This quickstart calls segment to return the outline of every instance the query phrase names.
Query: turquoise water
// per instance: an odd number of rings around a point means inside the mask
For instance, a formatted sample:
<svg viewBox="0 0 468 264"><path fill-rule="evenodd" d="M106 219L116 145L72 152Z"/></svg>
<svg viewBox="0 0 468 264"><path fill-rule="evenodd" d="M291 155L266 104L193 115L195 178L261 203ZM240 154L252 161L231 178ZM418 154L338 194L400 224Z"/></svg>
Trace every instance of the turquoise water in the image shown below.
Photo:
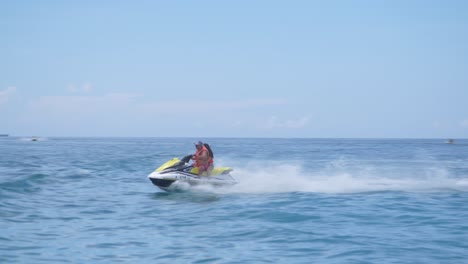
<svg viewBox="0 0 468 264"><path fill-rule="evenodd" d="M193 138L41 138L35 142L22 138L0 138L0 263L321 263L468 263L468 140L456 140L454 144L445 144L443 139L397 139L233 139L223 138L207 139L214 151L217 165L234 167L233 175L240 183L232 188L218 189L203 187L176 193L166 193L151 184L146 176L166 160L194 152Z"/></svg>

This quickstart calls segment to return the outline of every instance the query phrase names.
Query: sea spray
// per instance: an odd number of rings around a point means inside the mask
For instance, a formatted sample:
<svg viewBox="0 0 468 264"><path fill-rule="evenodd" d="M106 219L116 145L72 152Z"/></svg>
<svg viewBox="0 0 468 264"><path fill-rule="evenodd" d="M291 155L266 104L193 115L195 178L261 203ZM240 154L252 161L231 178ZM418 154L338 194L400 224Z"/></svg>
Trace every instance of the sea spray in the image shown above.
<svg viewBox="0 0 468 264"><path fill-rule="evenodd" d="M439 168L427 168L423 170L405 169L401 168L397 170L390 171L386 168L373 167L369 165L359 168L354 166L347 171L345 167L341 166L335 170L331 170L332 165L323 170L317 171L312 171L308 170L302 166L291 164L267 165L261 162L257 164L251 163L247 166L243 168L237 168L232 174L240 183L230 188L224 189L228 192L263 193L288 192L307 192L330 193L351 193L385 191L437 191L444 190L467 191L468 187L466 183L466 180L452 177L447 170ZM337 164L333 160L331 164Z"/></svg>

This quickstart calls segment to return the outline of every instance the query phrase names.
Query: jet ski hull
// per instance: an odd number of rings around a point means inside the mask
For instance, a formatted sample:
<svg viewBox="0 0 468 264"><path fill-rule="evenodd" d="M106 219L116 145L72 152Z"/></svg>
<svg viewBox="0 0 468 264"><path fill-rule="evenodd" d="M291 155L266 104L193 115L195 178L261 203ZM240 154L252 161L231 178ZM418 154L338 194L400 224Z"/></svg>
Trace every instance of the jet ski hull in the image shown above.
<svg viewBox="0 0 468 264"><path fill-rule="evenodd" d="M153 184L163 190L168 191L173 187L179 184L184 184L189 186L204 185L208 185L216 187L230 186L238 183L233 179L231 175L227 174L212 176L200 176L189 173L179 171L170 173L158 172L154 172L147 176Z"/></svg>
<svg viewBox="0 0 468 264"><path fill-rule="evenodd" d="M162 188L169 188L170 185L176 181L174 180L170 180L154 178L149 178L154 185L159 187Z"/></svg>
<svg viewBox="0 0 468 264"><path fill-rule="evenodd" d="M236 184L238 183L229 173L233 170L228 167L216 167L212 169L209 176L205 175L198 175L198 168L188 164L192 156L193 155L188 155L180 160L178 158L174 158L168 161L155 170L155 171L148 175L148 177L154 185L159 187L161 189L167 191L174 189L173 186L183 185L187 186L200 185L209 185L218 187L221 186L228 186Z"/></svg>

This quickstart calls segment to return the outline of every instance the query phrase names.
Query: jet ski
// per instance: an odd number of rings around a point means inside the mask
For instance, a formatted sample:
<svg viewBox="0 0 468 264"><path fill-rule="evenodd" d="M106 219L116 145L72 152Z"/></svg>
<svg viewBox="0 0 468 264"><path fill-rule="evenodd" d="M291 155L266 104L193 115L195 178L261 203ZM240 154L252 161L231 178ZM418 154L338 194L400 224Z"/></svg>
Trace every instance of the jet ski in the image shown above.
<svg viewBox="0 0 468 264"><path fill-rule="evenodd" d="M187 155L181 159L175 158L168 161L155 170L155 171L148 175L148 177L154 185L165 191L177 190L177 187L203 185L209 185L217 187L230 186L238 183L229 173L233 170L228 167L214 167L209 176L205 171L204 175L198 175L198 168L189 163L191 159L192 155Z"/></svg>

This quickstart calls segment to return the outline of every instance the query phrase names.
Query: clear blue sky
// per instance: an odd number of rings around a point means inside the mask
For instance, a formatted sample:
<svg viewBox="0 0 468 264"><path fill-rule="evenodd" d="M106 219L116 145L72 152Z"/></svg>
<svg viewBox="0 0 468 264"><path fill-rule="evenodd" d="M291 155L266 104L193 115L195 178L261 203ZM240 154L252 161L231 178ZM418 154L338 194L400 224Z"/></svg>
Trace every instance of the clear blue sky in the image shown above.
<svg viewBox="0 0 468 264"><path fill-rule="evenodd" d="M0 1L0 132L21 136L173 136L206 137L293 137L468 138L468 1L264 1Z"/></svg>

